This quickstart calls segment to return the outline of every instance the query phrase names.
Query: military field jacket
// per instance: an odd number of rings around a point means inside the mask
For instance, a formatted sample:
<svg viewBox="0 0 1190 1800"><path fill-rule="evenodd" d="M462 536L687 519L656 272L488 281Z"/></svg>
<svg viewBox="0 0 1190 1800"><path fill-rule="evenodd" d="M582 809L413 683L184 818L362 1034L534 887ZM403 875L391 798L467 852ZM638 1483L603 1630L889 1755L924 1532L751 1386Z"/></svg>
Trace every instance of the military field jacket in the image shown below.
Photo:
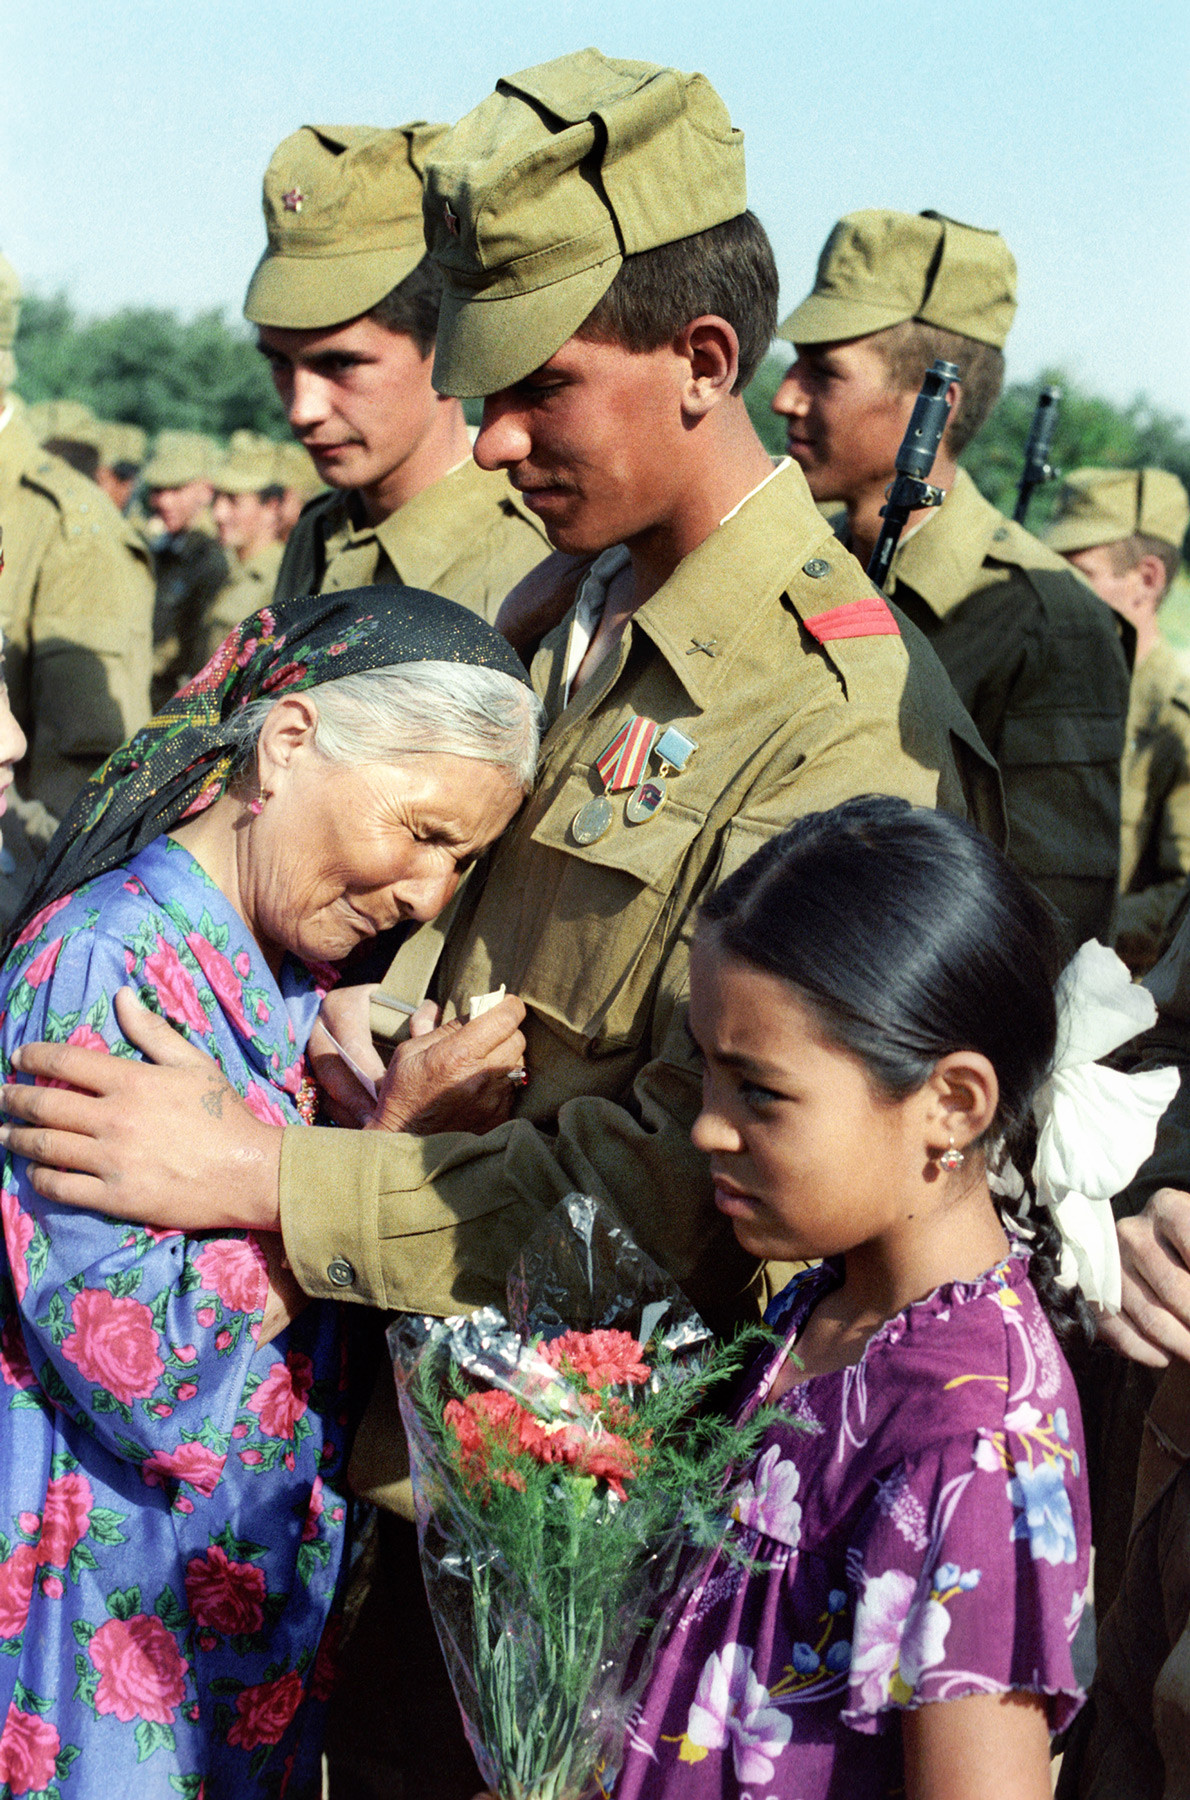
<svg viewBox="0 0 1190 1800"><path fill-rule="evenodd" d="M1143 973L1159 955L1169 918L1180 897L1190 865L1190 671L1173 647L1160 639L1134 672L1132 680L1121 793L1122 818L1120 891L1114 924L1115 945L1135 972Z"/></svg>
<svg viewBox="0 0 1190 1800"><path fill-rule="evenodd" d="M198 643L199 668L209 660L231 629L272 600L281 564L284 546L276 541L242 562L236 560L230 578L212 599L202 619Z"/></svg>
<svg viewBox="0 0 1190 1800"><path fill-rule="evenodd" d="M796 816L872 790L972 814L993 833L1002 830L999 789L990 761L931 649L910 625L899 626L814 508L799 469L785 467L704 541L631 619L622 638L568 705L562 692L572 614L542 643L532 676L552 715L535 791L469 886L437 972L437 998L461 1012L468 997L504 984L525 1001L528 1081L515 1119L484 1135L419 1136L306 1128L285 1132L280 1187L285 1248L305 1290L391 1308L449 1312L502 1298L505 1274L520 1244L556 1199L575 1188L610 1199L642 1242L716 1319L742 1305L756 1271L715 1209L706 1165L687 1135L700 1103L700 1074L685 1031L689 952L697 904L719 881ZM573 819L601 788L594 764L620 725L637 713L677 726L699 746L650 821L628 825L620 793L611 830L594 844L576 842ZM399 994L403 951L383 985Z"/></svg>
<svg viewBox="0 0 1190 1800"><path fill-rule="evenodd" d="M899 547L892 564L893 599L928 636L1001 771L1008 817L1010 860L1051 899L1068 924L1074 943L1109 932L1119 867L1120 767L1128 702L1128 673L1114 616L1066 562L988 503L962 469L940 510Z"/></svg>
<svg viewBox="0 0 1190 1800"><path fill-rule="evenodd" d="M486 472L470 459L417 495L376 527L363 522L357 497L348 492L327 492L305 506L287 545L276 587L277 599L392 581L425 589L462 604L492 623L506 593L550 552L549 539L502 472Z"/></svg>
<svg viewBox="0 0 1190 1800"><path fill-rule="evenodd" d="M7 681L12 708L29 741L28 755L16 772L20 791L61 817L93 769L149 717L153 580L145 544L98 486L38 445L24 418L14 411L0 431L0 524L3 528L4 573L0 576L0 622L6 642Z"/></svg>

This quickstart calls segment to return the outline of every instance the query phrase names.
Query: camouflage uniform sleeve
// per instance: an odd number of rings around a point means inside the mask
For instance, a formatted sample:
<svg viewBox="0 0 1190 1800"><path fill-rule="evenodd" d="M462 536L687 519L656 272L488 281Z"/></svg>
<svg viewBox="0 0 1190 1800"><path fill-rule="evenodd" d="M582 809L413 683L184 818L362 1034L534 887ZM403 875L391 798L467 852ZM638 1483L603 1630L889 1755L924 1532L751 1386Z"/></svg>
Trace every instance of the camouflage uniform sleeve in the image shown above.
<svg viewBox="0 0 1190 1800"><path fill-rule="evenodd" d="M31 618L28 681L30 737L28 792L61 817L94 768L149 717L153 583L147 551L99 489L81 496L71 487L57 497L61 512L60 528L40 567Z"/></svg>

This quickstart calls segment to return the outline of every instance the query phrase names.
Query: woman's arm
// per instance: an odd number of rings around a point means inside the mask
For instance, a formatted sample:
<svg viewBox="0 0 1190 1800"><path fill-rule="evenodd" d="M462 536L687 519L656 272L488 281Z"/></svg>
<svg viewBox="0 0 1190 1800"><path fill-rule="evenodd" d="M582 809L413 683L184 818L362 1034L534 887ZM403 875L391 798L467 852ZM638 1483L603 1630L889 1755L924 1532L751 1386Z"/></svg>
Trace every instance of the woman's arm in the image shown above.
<svg viewBox="0 0 1190 1800"><path fill-rule="evenodd" d="M1049 1800L1051 1793L1049 1737L1044 1696L1018 1690L925 1704L901 1715L907 1800Z"/></svg>

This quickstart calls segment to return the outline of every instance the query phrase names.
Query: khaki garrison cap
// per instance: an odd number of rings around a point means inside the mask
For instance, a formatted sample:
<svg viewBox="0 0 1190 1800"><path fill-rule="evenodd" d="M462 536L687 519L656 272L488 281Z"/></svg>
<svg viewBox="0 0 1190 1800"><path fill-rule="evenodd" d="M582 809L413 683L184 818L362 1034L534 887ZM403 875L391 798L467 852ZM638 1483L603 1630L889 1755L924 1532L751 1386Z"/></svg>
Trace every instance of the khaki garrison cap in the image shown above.
<svg viewBox="0 0 1190 1800"><path fill-rule="evenodd" d="M244 305L245 316L255 324L290 329L313 329L341 324L367 312L412 272L426 252L421 215L425 156L449 127L417 121L392 129L357 126L305 126L281 142L265 173L262 196L269 244L251 279Z"/></svg>
<svg viewBox="0 0 1190 1800"><path fill-rule="evenodd" d="M163 430L157 435L152 456L142 471L142 480L149 489L167 489L183 487L196 480L211 481L221 453L214 440L200 433L178 430Z"/></svg>
<svg viewBox="0 0 1190 1800"><path fill-rule="evenodd" d="M440 393L478 397L512 384L546 361L580 326L610 285L625 257L692 235L742 214L747 206L742 132L733 129L726 108L704 76L642 62L611 59L590 48L509 76L436 147L426 168L426 240L445 278L433 378Z"/></svg>
<svg viewBox="0 0 1190 1800"><path fill-rule="evenodd" d="M127 422L100 420L97 426L101 466L115 469L120 466L139 468L144 463L147 444L147 434L141 427Z"/></svg>
<svg viewBox="0 0 1190 1800"><path fill-rule="evenodd" d="M834 226L821 254L813 291L779 328L778 335L799 345L855 339L912 319L1003 349L1016 309L1016 263L999 233L957 222L931 210L917 215L881 210L864 210L847 215Z"/></svg>
<svg viewBox="0 0 1190 1800"><path fill-rule="evenodd" d="M90 408L83 403L70 399L61 398L34 403L27 408L27 422L39 443L44 445L52 440L68 440L93 446L98 451L100 442L99 423Z"/></svg>
<svg viewBox="0 0 1190 1800"><path fill-rule="evenodd" d="M259 493L270 487L284 488L285 483L280 465L279 446L275 441L247 430L238 430L232 434L228 449L212 471L211 479L216 491L230 494Z"/></svg>
<svg viewBox="0 0 1190 1800"><path fill-rule="evenodd" d="M326 490L326 484L320 476L312 458L302 445L296 442L288 442L277 445L279 478L284 488L297 492L305 501Z"/></svg>
<svg viewBox="0 0 1190 1800"><path fill-rule="evenodd" d="M1171 472L1160 468L1128 469L1089 469L1078 470L1067 478L1059 494L1054 516L1045 540L1059 555L1143 535L1181 550L1190 521L1190 501L1183 483Z"/></svg>

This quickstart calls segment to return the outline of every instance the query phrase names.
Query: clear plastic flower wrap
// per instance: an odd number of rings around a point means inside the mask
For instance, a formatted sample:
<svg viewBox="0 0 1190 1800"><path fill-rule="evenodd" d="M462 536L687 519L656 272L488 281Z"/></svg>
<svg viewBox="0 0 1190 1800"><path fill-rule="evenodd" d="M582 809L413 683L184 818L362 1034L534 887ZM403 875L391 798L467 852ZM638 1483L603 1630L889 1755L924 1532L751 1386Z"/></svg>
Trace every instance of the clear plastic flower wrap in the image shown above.
<svg viewBox="0 0 1190 1800"><path fill-rule="evenodd" d="M388 1332L410 1456L423 1571L436 1626L468 1737L485 1781L504 1800L575 1800L610 1787L618 1770L625 1725L643 1686L662 1614L680 1586L684 1549L720 1542L728 1520L727 1478L732 1462L748 1457L765 1425L762 1416L740 1429L706 1401L712 1389L725 1388L769 1337L758 1327L721 1350L677 1286L643 1253L607 1205L574 1193L559 1203L530 1241L509 1280L507 1317L490 1307L465 1320L402 1315Z"/></svg>

